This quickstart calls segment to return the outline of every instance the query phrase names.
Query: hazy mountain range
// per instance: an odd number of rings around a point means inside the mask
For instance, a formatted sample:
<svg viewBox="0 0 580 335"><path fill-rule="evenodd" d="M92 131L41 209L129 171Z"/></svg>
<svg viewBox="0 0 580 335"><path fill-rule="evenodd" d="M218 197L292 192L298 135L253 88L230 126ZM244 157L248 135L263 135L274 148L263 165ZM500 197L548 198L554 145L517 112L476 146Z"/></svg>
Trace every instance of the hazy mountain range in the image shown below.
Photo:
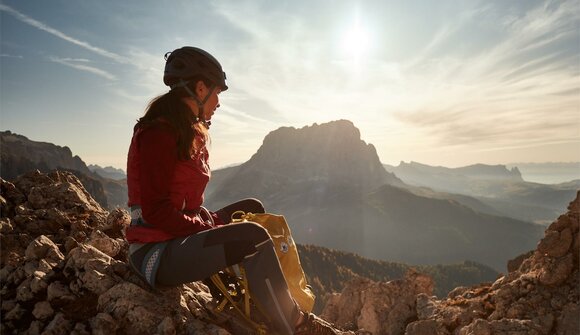
<svg viewBox="0 0 580 335"><path fill-rule="evenodd" d="M92 172L96 173L102 177L115 180L122 180L127 178L126 174L124 170L115 168L111 166L104 167L104 168L98 165L90 164L92 165L88 165L88 169Z"/></svg>
<svg viewBox="0 0 580 335"><path fill-rule="evenodd" d="M452 196L454 200L477 209L482 212L495 215L502 215L522 220L540 223L548 223L555 219L560 213L565 212L567 204L576 194L576 190L580 189L580 180L575 180L565 183L551 185L528 182L524 181L518 167L513 167L509 170L505 165L490 166L481 164L458 168L435 167L413 162L408 163L402 162L397 166L384 165L387 170L394 173L406 183L410 185L429 188L435 191L470 196L466 197Z"/></svg>
<svg viewBox="0 0 580 335"><path fill-rule="evenodd" d="M507 164L506 167L510 168L517 167L522 174L524 180L534 182L546 184L557 184L580 179L580 162L547 162L545 163L515 163Z"/></svg>

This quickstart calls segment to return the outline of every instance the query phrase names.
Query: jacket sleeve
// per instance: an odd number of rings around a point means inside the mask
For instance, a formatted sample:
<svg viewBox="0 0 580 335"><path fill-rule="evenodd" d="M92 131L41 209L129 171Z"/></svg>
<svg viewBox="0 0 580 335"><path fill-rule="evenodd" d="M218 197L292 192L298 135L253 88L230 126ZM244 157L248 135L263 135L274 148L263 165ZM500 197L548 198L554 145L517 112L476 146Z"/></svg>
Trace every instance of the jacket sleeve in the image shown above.
<svg viewBox="0 0 580 335"><path fill-rule="evenodd" d="M166 127L154 126L142 131L139 140L139 151L140 161L139 166L140 176L139 180L141 192L141 203L143 219L148 223L176 236L185 236L212 228L209 224L202 222L198 216L190 217L182 213L173 206L170 195L170 188L177 159L177 149L176 136Z"/></svg>

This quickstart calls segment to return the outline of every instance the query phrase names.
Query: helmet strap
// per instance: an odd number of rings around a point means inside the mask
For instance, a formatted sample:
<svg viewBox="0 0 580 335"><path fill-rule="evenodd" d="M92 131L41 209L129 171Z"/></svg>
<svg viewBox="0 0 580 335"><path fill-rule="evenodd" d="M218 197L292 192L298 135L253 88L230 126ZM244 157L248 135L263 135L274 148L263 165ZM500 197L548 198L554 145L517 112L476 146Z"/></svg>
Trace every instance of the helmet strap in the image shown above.
<svg viewBox="0 0 580 335"><path fill-rule="evenodd" d="M179 84L172 86L171 89L179 87L183 87L190 96L196 101L198 108L198 114L195 122L202 122L205 127L209 129L211 122L205 120L204 106L207 101L215 89L215 85L211 87L209 91L206 95L203 100L200 101L196 94L195 95L187 85L191 82L180 79Z"/></svg>

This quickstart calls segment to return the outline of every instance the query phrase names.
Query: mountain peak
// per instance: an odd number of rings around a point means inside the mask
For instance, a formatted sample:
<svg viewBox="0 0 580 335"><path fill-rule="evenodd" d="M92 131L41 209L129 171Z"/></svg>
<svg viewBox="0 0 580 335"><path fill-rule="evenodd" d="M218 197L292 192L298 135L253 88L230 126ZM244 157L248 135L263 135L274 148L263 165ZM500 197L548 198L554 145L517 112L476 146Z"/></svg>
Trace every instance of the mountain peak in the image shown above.
<svg viewBox="0 0 580 335"><path fill-rule="evenodd" d="M326 180L343 184L351 184L365 188L385 183L398 184L402 183L399 179L385 170L381 164L375 148L372 144L368 144L361 140L360 132L350 120L338 120L321 124L315 124L297 129L293 127L285 127L272 131L266 136L262 145L253 157L244 165L264 171L272 171L290 178L306 180Z"/></svg>

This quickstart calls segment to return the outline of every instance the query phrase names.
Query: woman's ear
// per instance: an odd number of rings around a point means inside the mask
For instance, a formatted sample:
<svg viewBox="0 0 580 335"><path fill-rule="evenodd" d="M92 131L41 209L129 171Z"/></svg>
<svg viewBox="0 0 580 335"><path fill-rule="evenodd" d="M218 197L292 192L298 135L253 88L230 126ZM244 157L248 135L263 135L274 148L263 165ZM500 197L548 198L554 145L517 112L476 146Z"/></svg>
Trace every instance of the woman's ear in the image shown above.
<svg viewBox="0 0 580 335"><path fill-rule="evenodd" d="M205 96L205 93L206 95L208 89L202 80L198 80L195 87L196 93L197 95L201 97L201 96Z"/></svg>

